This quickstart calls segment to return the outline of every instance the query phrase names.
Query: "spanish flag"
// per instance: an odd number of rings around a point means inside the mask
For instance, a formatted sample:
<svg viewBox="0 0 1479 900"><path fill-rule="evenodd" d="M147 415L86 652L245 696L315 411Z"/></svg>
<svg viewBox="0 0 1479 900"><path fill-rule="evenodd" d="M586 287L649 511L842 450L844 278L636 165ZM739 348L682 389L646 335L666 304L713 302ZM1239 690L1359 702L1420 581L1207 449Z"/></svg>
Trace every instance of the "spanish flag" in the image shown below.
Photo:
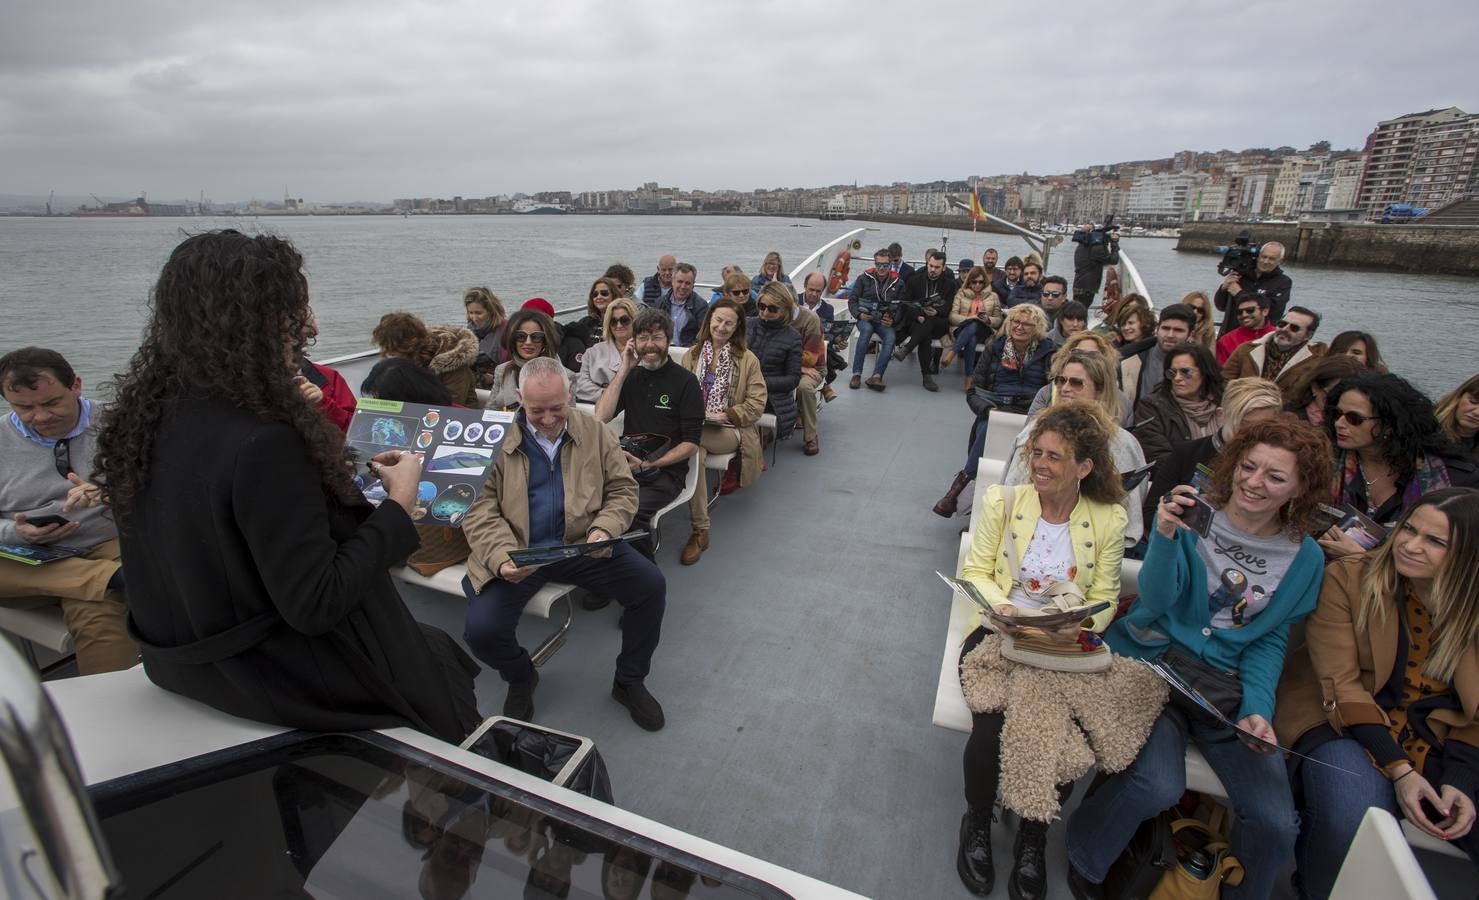
<svg viewBox="0 0 1479 900"><path fill-rule="evenodd" d="M979 198L976 192L972 190L970 197L969 212L973 220L979 221L984 220L986 215L980 203Z"/></svg>

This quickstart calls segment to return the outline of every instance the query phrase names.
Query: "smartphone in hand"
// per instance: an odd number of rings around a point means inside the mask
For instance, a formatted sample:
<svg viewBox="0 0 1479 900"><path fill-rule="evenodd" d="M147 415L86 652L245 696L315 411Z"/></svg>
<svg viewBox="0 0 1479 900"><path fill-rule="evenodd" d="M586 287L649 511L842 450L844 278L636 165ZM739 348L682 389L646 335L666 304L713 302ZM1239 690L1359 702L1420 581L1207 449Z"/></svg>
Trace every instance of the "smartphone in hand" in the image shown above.
<svg viewBox="0 0 1479 900"><path fill-rule="evenodd" d="M36 527L46 527L56 525L63 525L68 524L72 521L62 516L54 514L48 514L37 516L27 516L25 523Z"/></svg>
<svg viewBox="0 0 1479 900"><path fill-rule="evenodd" d="M1183 507L1180 513L1180 517L1186 526L1204 538L1209 535L1211 526L1215 511L1211 505L1199 495L1188 495L1195 505L1189 508Z"/></svg>

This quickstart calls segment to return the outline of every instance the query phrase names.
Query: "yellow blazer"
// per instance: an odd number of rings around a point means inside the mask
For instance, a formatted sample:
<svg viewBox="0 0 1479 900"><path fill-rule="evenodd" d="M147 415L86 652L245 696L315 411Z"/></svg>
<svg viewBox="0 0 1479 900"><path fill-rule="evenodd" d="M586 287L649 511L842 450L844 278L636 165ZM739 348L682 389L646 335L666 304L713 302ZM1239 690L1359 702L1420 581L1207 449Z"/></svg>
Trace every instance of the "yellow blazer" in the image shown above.
<svg viewBox="0 0 1479 900"><path fill-rule="evenodd" d="M1111 607L1092 618L1092 631L1101 632L1111 623L1120 592L1123 537L1127 516L1123 505L1097 503L1081 496L1070 517L1070 530L1077 569L1074 579L1090 603L1107 601ZM994 604L1005 603L1013 582L1013 574L1002 538L1005 503L1002 485L991 485L986 490L978 523L962 571L962 577L973 583L986 599ZM1037 491L1029 485L1016 486L1011 527L1018 555L1025 553L1041 516L1041 507Z"/></svg>

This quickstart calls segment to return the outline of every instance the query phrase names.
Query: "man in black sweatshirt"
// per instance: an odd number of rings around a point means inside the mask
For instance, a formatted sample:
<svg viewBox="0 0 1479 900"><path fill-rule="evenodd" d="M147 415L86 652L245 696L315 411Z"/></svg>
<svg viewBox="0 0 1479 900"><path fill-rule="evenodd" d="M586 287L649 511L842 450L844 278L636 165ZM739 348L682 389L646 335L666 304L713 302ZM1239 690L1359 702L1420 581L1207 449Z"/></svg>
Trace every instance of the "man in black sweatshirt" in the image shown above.
<svg viewBox="0 0 1479 900"><path fill-rule="evenodd" d="M956 280L947 267L945 253L935 250L928 251L925 268L916 272L907 280L904 298L902 327L909 337L894 353L894 357L901 361L917 347L924 388L932 392L939 390L932 376L938 372L939 358L942 349L935 344L948 330L948 316L957 288Z"/></svg>

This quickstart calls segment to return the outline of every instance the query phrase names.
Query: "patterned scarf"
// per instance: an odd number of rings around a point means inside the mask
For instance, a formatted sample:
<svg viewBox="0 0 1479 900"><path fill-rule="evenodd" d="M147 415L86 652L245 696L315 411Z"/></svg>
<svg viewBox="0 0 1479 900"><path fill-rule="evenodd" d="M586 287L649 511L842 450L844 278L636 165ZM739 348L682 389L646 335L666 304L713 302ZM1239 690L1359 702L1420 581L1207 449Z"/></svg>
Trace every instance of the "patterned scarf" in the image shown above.
<svg viewBox="0 0 1479 900"><path fill-rule="evenodd" d="M1192 439L1205 437L1213 433L1217 428L1214 420L1217 409L1217 404L1210 400L1186 400L1176 397L1173 392L1173 397L1187 422Z"/></svg>
<svg viewBox="0 0 1479 900"><path fill-rule="evenodd" d="M714 349L712 341L705 341L699 356L699 368L701 384L705 386L704 394L706 414L715 414L724 412L731 406L728 395L734 375L730 346L727 342L719 351L717 365L714 364ZM713 372L712 381L708 376L712 368Z"/></svg>
<svg viewBox="0 0 1479 900"><path fill-rule="evenodd" d="M1336 462L1337 482L1335 496L1337 505L1348 506L1370 513L1374 511L1368 496L1357 453L1350 451L1339 451ZM1445 465L1439 457L1424 453L1418 457L1412 476L1401 490L1401 502L1398 515L1404 512L1428 492L1452 485Z"/></svg>
<svg viewBox="0 0 1479 900"><path fill-rule="evenodd" d="M1000 364L1002 368L1013 370L1019 369L1025 361L1031 359L1038 346L1039 341L1035 339L1030 342L1023 354L1019 358L1014 343L1009 336L1005 342Z"/></svg>

